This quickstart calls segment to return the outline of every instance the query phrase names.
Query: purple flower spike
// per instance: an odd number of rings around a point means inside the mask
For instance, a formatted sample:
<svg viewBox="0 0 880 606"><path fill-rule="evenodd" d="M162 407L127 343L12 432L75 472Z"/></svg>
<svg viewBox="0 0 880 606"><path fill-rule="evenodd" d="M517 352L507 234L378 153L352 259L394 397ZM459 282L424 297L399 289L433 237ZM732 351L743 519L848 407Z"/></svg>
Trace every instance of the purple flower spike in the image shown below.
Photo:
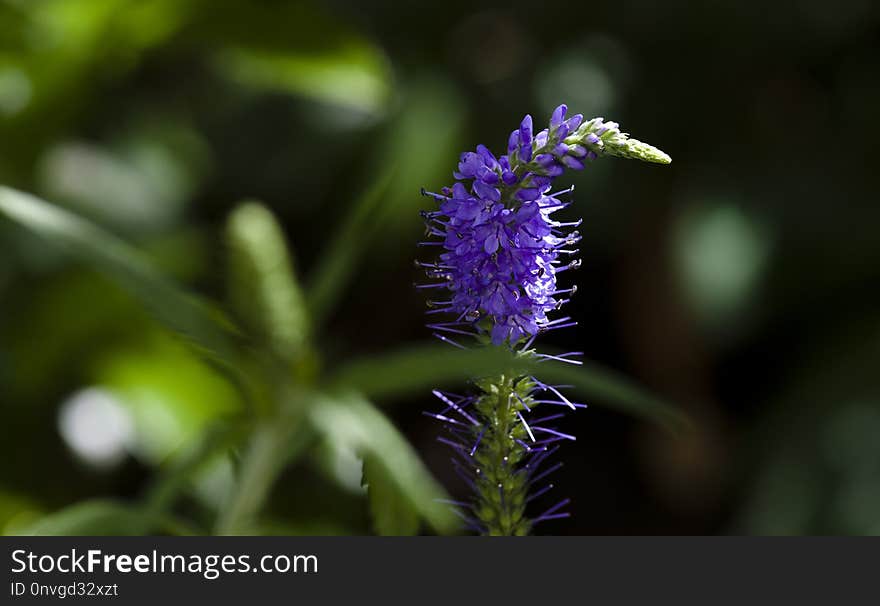
<svg viewBox="0 0 880 606"><path fill-rule="evenodd" d="M581 170L600 153L666 164L671 160L666 154L619 131L616 123L596 118L585 123L580 113L567 118L567 107L561 104L553 111L548 127L534 134L532 117L527 115L508 138L507 154L497 157L483 144L461 155L452 187L443 187L439 193L422 192L437 202L437 209L423 212L428 240L420 243L440 252L432 262L418 262L429 282L417 286L435 296L428 302L432 333L444 342L465 349L458 340L471 337L480 343L510 348L519 355L550 364L579 364L580 351L553 355L537 353L530 348L539 334L576 325L570 317L550 318L577 291L575 286L559 286L557 276L577 266L578 221L557 222L552 215L571 204L566 198L573 188L551 193L552 182L567 169ZM454 472L473 490L472 501L447 501L470 529L483 534L516 535L529 534L535 524L567 517L568 498L527 515L526 511L553 487L545 480L563 464L548 462L561 443L576 437L553 426L562 409L586 408L585 404L570 401L561 391L564 386L546 385L533 376L478 377L476 394L461 396L435 391L445 408L425 414L445 425L446 433L437 440L452 448Z"/></svg>

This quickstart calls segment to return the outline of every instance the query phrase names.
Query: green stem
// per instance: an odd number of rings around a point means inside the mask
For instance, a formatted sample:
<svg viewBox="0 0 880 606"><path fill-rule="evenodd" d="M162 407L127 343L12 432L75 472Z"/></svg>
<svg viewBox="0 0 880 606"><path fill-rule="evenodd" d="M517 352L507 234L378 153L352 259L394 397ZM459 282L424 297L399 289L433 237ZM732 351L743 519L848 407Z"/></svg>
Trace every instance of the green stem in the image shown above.
<svg viewBox="0 0 880 606"><path fill-rule="evenodd" d="M180 457L178 461L164 470L149 488L144 498L146 511L154 515L159 515L171 510L183 490L190 485L190 479L223 451L227 451L243 437L242 432L238 429L241 419L236 417L207 429L194 449Z"/></svg>
<svg viewBox="0 0 880 606"><path fill-rule="evenodd" d="M477 471L475 512L489 535L527 535L532 527L525 513L526 498L529 490L527 475L522 469L521 463L527 452L520 442L529 438L517 413L525 409L524 402L529 402L530 381L510 375L502 375L481 381L478 386L484 391L474 407L481 425L474 430L482 434L473 456Z"/></svg>
<svg viewBox="0 0 880 606"><path fill-rule="evenodd" d="M242 462L238 484L220 514L216 526L216 534L223 535L245 534L253 531L258 516L276 480L291 458L305 447L307 440L302 431L302 415L297 411L288 411L277 416L269 417L259 421L253 432L250 442Z"/></svg>

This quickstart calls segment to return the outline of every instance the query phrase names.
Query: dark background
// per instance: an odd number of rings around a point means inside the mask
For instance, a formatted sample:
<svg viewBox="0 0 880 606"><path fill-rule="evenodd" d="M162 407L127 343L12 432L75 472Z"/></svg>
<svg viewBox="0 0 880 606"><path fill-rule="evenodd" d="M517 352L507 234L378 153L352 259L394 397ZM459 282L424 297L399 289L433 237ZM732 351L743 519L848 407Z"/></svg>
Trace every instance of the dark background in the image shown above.
<svg viewBox="0 0 880 606"><path fill-rule="evenodd" d="M880 80L880 20L870 0L700 3L631 1L614 3L334 2L327 3L71 0L0 3L0 180L83 213L147 251L169 273L202 293L223 298L222 247L218 233L229 210L244 197L264 200L281 218L306 284L324 245L369 185L393 169L393 183L369 221L375 232L341 304L330 312L320 344L330 361L428 339L412 262L421 233L419 187L436 190L449 182L459 153L481 142L500 152L524 112L543 122L557 104L618 121L623 129L671 154L674 163L664 167L606 158L561 181L577 185L571 217L584 217L579 292L565 311L581 324L541 340L548 346L585 351L588 359L616 369L689 412L696 430L676 437L598 405L571 416L564 425L579 437L565 449L557 490L572 497L574 517L538 528L549 534L880 533L880 378L880 208L877 203ZM94 495L133 497L141 493L154 465L219 412L236 406L230 393L112 285L0 221L0 522L7 530L45 512ZM350 481L328 484L306 460L286 472L270 508L290 532L367 533L367 508ZM87 402L118 397L135 419L119 421L126 446L83 457L65 436L58 412L84 392ZM433 403L423 400L381 402L449 491L462 496L433 422L420 414ZM189 507L202 512L228 479L222 465L200 480Z"/></svg>

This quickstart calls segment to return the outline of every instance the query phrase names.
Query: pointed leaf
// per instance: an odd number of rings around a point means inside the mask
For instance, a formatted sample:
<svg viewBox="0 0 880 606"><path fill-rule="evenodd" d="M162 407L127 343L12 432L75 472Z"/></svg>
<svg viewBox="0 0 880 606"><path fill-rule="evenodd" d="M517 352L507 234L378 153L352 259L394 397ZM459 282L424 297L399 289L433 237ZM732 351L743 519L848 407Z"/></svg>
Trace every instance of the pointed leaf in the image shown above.
<svg viewBox="0 0 880 606"><path fill-rule="evenodd" d="M599 403L676 428L684 423L683 415L667 404L652 396L626 379L609 370L593 364L578 366L552 361L541 361L524 357L515 357L503 348L487 347L459 350L445 344L414 346L381 356L372 356L355 360L343 366L330 380L331 385L341 389L356 390L372 398L392 398L422 392L435 388L461 384L471 379L511 372L534 375L545 383L571 384L576 392L595 399Z"/></svg>
<svg viewBox="0 0 880 606"><path fill-rule="evenodd" d="M339 442L358 453L364 460L365 481L374 489L372 508L377 531L381 533L401 533L413 531L411 516L416 515L427 522L436 532L443 534L455 532L459 524L450 508L437 500L447 497L445 492L428 471L413 448L384 415L361 396L349 394L338 398L317 398L309 412L310 418L316 430L331 440Z"/></svg>
<svg viewBox="0 0 880 606"><path fill-rule="evenodd" d="M227 238L230 250L230 296L243 321L259 340L267 344L282 357L289 360L301 353L308 337L308 322L303 295L297 281L282 229L270 211L264 206L255 202L246 202L233 211L227 223Z"/></svg>
<svg viewBox="0 0 880 606"><path fill-rule="evenodd" d="M373 524L377 534L383 536L412 536L418 534L419 526L419 518L417 512L406 499L401 498L401 494L396 485L391 481L380 461L375 456L365 456L363 463L363 483L367 490Z"/></svg>
<svg viewBox="0 0 880 606"><path fill-rule="evenodd" d="M210 309L208 304L189 295L158 273L138 252L123 241L82 218L27 193L0 186L0 214L43 238L51 245L61 247L110 277L149 310L160 322L183 337L210 359L234 369L235 350L232 331L215 310Z"/></svg>
<svg viewBox="0 0 880 606"><path fill-rule="evenodd" d="M571 385L572 390L587 397L587 403L602 404L645 419L656 422L673 431L685 429L690 423L685 415L674 407L649 393L626 378L609 369L586 362L580 366L550 361L532 366L532 373L543 382L549 384Z"/></svg>
<svg viewBox="0 0 880 606"><path fill-rule="evenodd" d="M376 228L375 216L381 206L383 198L391 183L393 173L389 171L384 174L357 200L343 225L336 233L324 252L319 257L319 264L311 275L308 291L308 306L316 325L324 320L344 289L357 266Z"/></svg>
<svg viewBox="0 0 880 606"><path fill-rule="evenodd" d="M488 347L461 350L441 343L416 345L387 354L360 358L343 365L330 379L331 386L355 390L370 398L378 398L408 395L436 387L460 384L472 378L503 373L522 366L524 361L516 358L508 351L502 348Z"/></svg>

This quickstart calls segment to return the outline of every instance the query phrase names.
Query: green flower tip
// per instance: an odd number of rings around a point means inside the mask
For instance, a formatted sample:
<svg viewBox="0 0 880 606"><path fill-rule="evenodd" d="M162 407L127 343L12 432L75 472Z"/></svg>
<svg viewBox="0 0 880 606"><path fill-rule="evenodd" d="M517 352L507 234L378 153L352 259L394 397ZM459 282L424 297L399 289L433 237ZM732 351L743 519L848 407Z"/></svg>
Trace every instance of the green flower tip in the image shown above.
<svg viewBox="0 0 880 606"><path fill-rule="evenodd" d="M632 159L636 159L648 162L660 164L670 164L672 160L670 156L661 150L651 145L635 139L626 139L624 143L619 147L615 148L609 147L605 150L611 155Z"/></svg>
<svg viewBox="0 0 880 606"><path fill-rule="evenodd" d="M618 123L598 117L583 124L576 134L580 139L596 153L625 158L661 164L671 164L671 157L661 150L649 144L630 137L619 129Z"/></svg>

